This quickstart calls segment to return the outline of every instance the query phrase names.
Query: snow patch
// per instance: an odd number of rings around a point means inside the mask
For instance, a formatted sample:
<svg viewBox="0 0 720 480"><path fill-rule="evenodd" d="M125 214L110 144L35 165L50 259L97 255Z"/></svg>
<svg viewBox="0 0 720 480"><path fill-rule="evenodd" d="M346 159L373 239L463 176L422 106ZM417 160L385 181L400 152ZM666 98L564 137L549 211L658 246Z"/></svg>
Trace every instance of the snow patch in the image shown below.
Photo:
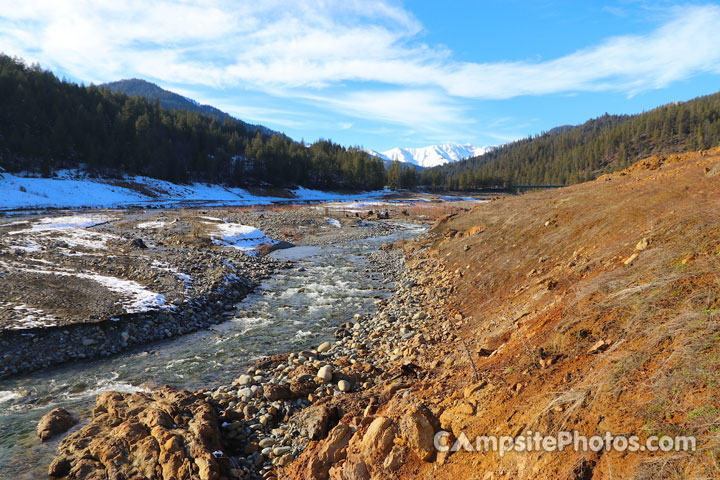
<svg viewBox="0 0 720 480"><path fill-rule="evenodd" d="M137 189L116 185L114 180L90 178L74 170L57 171L57 178L24 177L7 173L0 177L0 209L46 208L50 207L59 208L114 208L130 206L150 205L167 207L191 204L241 206L310 201L348 200L379 197L386 193L385 191L363 192L356 194L342 194L301 188L291 191L295 198L290 199L281 197L263 196L254 195L245 189L214 184L195 183L184 185L142 176L127 176L122 184L137 184Z"/></svg>
<svg viewBox="0 0 720 480"><path fill-rule="evenodd" d="M185 285L185 289L191 289L192 287L193 280L191 276L178 270L177 268L161 262L153 260L151 267L158 270L169 272L175 275L175 277L182 281Z"/></svg>
<svg viewBox="0 0 720 480"><path fill-rule="evenodd" d="M8 235L14 235L32 232L41 232L59 229L80 228L85 228L90 227L113 220L115 218L105 215L72 215L68 216L48 217L41 218L28 229L12 231Z"/></svg>
<svg viewBox="0 0 720 480"><path fill-rule="evenodd" d="M137 224L137 228L142 229L156 229L165 227L169 223L162 221L147 221L149 222L145 222Z"/></svg>
<svg viewBox="0 0 720 480"><path fill-rule="evenodd" d="M102 275L94 273L77 273L76 276L93 280L104 286L109 290L119 294L127 299L123 304L124 308L127 313L137 313L149 310L163 308L166 304L166 300L165 296L148 290L137 282Z"/></svg>
<svg viewBox="0 0 720 480"><path fill-rule="evenodd" d="M211 240L218 245L228 246L239 250L247 254L254 254L261 245L268 244L272 245L278 242L266 236L264 232L254 227L235 223L222 223L220 224L208 224L214 226L216 231L211 234Z"/></svg>
<svg viewBox="0 0 720 480"><path fill-rule="evenodd" d="M8 232L8 237L24 235L24 243L17 245L11 245L11 248L15 248L29 252L39 251L42 247L37 241L44 238L57 242L63 242L73 247L83 247L90 250L101 250L106 248L107 241L113 239L120 239L116 235L95 231L86 230L86 228L98 225L114 219L114 217L103 215L69 215L71 216L44 217L31 224L29 228Z"/></svg>
<svg viewBox="0 0 720 480"><path fill-rule="evenodd" d="M60 269L46 270L39 268L16 267L15 270L40 274L74 277L92 280L100 284L109 290L120 295L123 299L121 303L126 313L137 313L157 309L168 309L173 307L166 305L166 296L153 292L136 282L86 271L82 272L73 271L68 269ZM26 316L23 320L23 325L17 328L30 328L34 326L45 326L48 324L38 325L33 322L47 322L55 319L47 316L39 318L35 316L44 312L25 305L18 305L13 309L21 311L28 311L31 315ZM0 262L3 267L10 267L6 263Z"/></svg>

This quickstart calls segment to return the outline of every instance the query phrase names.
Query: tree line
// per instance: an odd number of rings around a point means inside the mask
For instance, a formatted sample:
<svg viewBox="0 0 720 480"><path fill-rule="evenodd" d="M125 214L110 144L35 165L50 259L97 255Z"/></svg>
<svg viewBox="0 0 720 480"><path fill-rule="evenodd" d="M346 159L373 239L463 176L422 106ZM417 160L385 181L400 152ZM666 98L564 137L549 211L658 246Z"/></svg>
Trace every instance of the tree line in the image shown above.
<svg viewBox="0 0 720 480"><path fill-rule="evenodd" d="M413 189L418 186L419 180L416 169L412 166L408 165L403 165L399 160L394 160L390 165L387 172L387 183L389 188L394 189Z"/></svg>
<svg viewBox="0 0 720 480"><path fill-rule="evenodd" d="M460 190L493 187L508 187L516 185L566 185L591 180L602 174L623 169L636 161L653 154L666 154L705 149L720 145L720 94L713 94L684 102L676 102L636 115L604 115L578 126L557 128L545 133L504 145L475 158L425 170L421 173L420 184L431 189Z"/></svg>
<svg viewBox="0 0 720 480"><path fill-rule="evenodd" d="M20 59L0 54L0 165L10 172L30 171L50 177L55 170L81 167L106 175L142 175L177 182L197 181L238 186L260 183L326 188L378 189L384 186L387 178L383 163L357 147L346 148L327 140L321 140L309 146L281 134L269 135L257 130L248 130L243 123L232 118L218 118L197 112L168 110L161 107L159 102L112 92L108 88L79 85L61 80L38 65L27 65Z"/></svg>

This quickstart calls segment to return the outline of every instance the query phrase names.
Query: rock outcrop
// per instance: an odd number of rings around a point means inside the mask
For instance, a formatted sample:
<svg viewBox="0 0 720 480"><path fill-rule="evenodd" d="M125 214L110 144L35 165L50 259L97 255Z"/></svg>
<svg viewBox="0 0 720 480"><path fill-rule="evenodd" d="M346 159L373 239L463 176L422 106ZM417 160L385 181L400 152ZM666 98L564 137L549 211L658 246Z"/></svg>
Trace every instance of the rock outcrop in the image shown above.
<svg viewBox="0 0 720 480"><path fill-rule="evenodd" d="M114 392L108 392L98 395L91 422L62 441L59 447L60 454L50 467L49 474L56 476L65 476L70 479L85 480L125 478L166 479L185 479L218 480L227 467L223 462L217 414L203 395L164 387L149 393L140 392L131 394Z"/></svg>

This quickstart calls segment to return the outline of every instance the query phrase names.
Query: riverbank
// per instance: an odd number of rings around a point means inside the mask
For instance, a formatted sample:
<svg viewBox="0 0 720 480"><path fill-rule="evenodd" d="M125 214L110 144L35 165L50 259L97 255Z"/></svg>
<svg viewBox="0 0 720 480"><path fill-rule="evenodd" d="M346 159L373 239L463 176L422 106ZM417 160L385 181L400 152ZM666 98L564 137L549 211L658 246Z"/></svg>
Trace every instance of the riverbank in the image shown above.
<svg viewBox="0 0 720 480"><path fill-rule="evenodd" d="M308 348L317 343L307 339L330 337L336 325L352 317L352 312L367 312L373 308L373 301L386 297L392 284L363 259L383 243L413 233L414 228L407 218L425 218L426 206L418 214L400 214L409 205L395 204L396 210L380 211L382 219L378 220L378 205L366 207L354 205L353 211L322 207L298 208L231 213L246 216L242 221L256 225L273 236L291 232L300 248L272 252L265 260L283 265L293 264L294 268L281 268L260 283L261 287L237 305L237 310L223 312L227 321L212 328L140 348L136 347L100 360L85 359L57 368L44 368L31 375L24 374L0 383L0 424L4 433L0 436L0 463L5 471L13 472L17 479L33 479L42 474L36 467L50 464L48 457L58 444L56 439L45 445L33 440L32 426L38 421L39 415L57 406L68 408L82 419L80 426L84 425L92 410L91 399L98 393L110 390L129 392L151 388L167 383L194 388L220 383L228 385L246 361L268 353L293 350L293 344ZM217 245L218 254L232 254L233 250ZM149 244L160 238L147 233L144 237ZM131 222L148 223L146 218L136 218ZM340 227L328 222L329 218L341 223Z"/></svg>
<svg viewBox="0 0 720 480"><path fill-rule="evenodd" d="M404 254L396 249L385 249L369 254L375 271L383 275L385 282L395 282L395 294L387 300L376 300L377 312L357 312L353 321L339 325L335 332L335 341L324 342L316 348L283 354L259 360L231 384L200 392L193 399L201 404L203 396L215 412L204 423L219 426L209 443L223 447L200 456L210 459L201 478L275 478L314 441L323 439L342 417L362 415L364 410L372 411L372 399L380 393L379 389L392 379L399 380L393 393L406 382L425 377L431 365L415 362L438 335L423 337L420 333L428 324L425 309L421 308L422 295L414 294L416 281L405 268ZM109 438L110 431L133 423L127 405L138 405L137 394L117 394L114 399L100 396L91 423L67 437L59 446L60 455L52 465L55 472L70 472L70 478L86 478L82 472L89 467L84 457L100 458L92 466L92 471L130 475L137 464L136 453L131 451L121 459L113 457L112 465L103 462L111 441L97 442L88 448L88 441ZM139 438L162 443L166 431L183 437L182 442L193 442L194 435L189 429L158 424L157 418L143 413L158 407L151 403L132 415L140 418L145 434ZM167 468L166 460L174 456L161 448L153 458L143 460L147 464ZM326 470L331 466L313 465L312 469ZM160 398L166 398L168 393L160 390ZM183 463L174 459L176 468ZM57 470L59 464L66 470Z"/></svg>
<svg viewBox="0 0 720 480"><path fill-rule="evenodd" d="M4 288L0 295L0 379L68 362L110 356L122 351L164 339L176 337L221 323L235 314L237 304L265 278L291 264L266 256L266 252L294 245L331 245L337 242L386 235L398 229L392 220L373 218L365 211L339 214L311 207L278 208L255 211L249 209L185 210L159 213L143 211L106 211L26 217L0 223L0 265Z"/></svg>
<svg viewBox="0 0 720 480"><path fill-rule="evenodd" d="M720 155L715 151L648 158L622 171L585 184L503 199L440 218L426 235L394 244L403 257L379 254L379 271L400 272L392 297L377 300L376 313L367 308L336 330L336 340L292 353L269 356L217 388L195 392L198 411L209 412L206 434L224 449L190 456L205 459L201 478L265 478L354 480L439 478L530 479L538 480L717 478L718 434L718 294ZM197 416L191 410L171 423L151 415L163 401L160 394L145 394L154 405L138 419L121 405L138 397L103 398L91 424L73 433L59 446L71 469L90 457L95 463L89 474L75 470L69 478L103 478L115 457L102 448L89 452L87 443L113 425L137 429L145 444L158 445L149 458L130 448L120 458L160 466L170 456L184 462L181 446L197 444L198 430L190 425ZM584 438L613 438L612 448L592 449L528 447L529 437L554 438L569 430ZM659 439L695 438L695 449L628 451L613 440L633 438L645 446ZM438 451L432 441L438 431L449 444L467 438L458 450ZM502 452L476 439L510 439Z"/></svg>

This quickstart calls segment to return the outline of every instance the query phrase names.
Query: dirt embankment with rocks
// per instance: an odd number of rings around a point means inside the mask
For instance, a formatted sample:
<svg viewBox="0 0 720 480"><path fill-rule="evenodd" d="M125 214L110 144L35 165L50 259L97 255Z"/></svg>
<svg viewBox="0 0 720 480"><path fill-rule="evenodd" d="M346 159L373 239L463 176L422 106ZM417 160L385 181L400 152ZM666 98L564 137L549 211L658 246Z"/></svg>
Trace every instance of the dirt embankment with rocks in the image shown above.
<svg viewBox="0 0 720 480"><path fill-rule="evenodd" d="M649 157L626 170L574 187L501 199L443 219L426 236L403 246L413 284L410 289L424 318L414 329L414 336L387 349L382 365L404 371L355 394L357 408L347 410L325 439L311 443L280 477L295 479L460 479L720 479L717 457L720 452L718 401L720 381L720 149L689 154ZM637 436L642 446L649 437L693 436L697 447L688 451L624 451L620 448L511 451L504 453L460 450L441 453L430 447L432 434L445 430L450 445L464 434L476 448L476 436L518 436L533 432L549 436L575 430L583 436Z"/></svg>
<svg viewBox="0 0 720 480"><path fill-rule="evenodd" d="M720 478L716 459L720 452L718 403L720 362L720 150L650 158L624 171L569 188L500 199L439 220L428 234L374 256L385 272L397 272L396 295L377 304L377 311L337 328L336 341L309 350L260 360L233 384L199 393L218 415L219 468L198 478L375 480L380 479L597 479ZM475 435L518 436L530 431L550 436L574 430L587 437L606 434L640 437L690 435L698 439L695 451L631 452L616 449L506 452L436 451L433 439L441 430L448 445L465 435L473 445ZM191 443L194 438L178 425L163 428ZM63 454L72 469L84 457L68 449ZM96 477L75 475L69 478L108 478L106 465ZM128 461L143 464L142 458L130 452ZM82 443L103 434L88 433Z"/></svg>

